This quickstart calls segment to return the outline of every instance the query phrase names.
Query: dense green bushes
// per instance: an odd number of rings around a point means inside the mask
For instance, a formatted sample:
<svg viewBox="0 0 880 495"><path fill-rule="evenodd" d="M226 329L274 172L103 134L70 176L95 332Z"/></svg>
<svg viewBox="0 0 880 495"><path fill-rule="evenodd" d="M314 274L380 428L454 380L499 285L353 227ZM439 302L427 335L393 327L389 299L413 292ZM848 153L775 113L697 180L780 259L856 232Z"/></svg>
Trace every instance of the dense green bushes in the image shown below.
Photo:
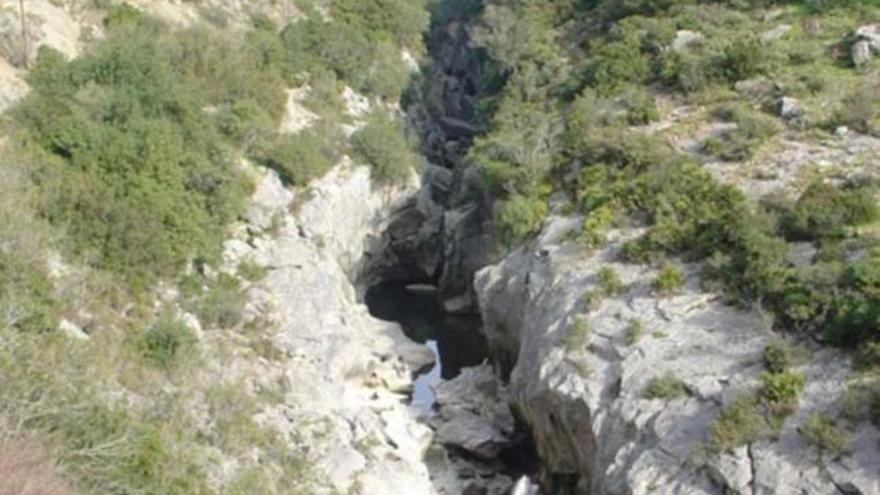
<svg viewBox="0 0 880 495"><path fill-rule="evenodd" d="M880 218L880 209L875 198L875 189L866 185L849 185L842 188L818 181L811 184L795 203L791 207L783 209L780 220L782 231L791 240L815 240L842 238L846 235L846 228L870 223Z"/></svg>
<svg viewBox="0 0 880 495"><path fill-rule="evenodd" d="M162 33L155 28L127 28L114 33L92 53L65 65L51 52L43 50L30 80L34 91L14 112L15 119L39 148L31 151L30 158L39 169L41 188L47 196L44 213L53 224L65 226L75 252L99 267L122 275L134 288L149 285L155 278L175 274L194 253L209 258L217 254L223 235L223 226L241 211L248 188L233 166L228 147L201 108L207 103L195 82L178 70L164 54Z"/></svg>
<svg viewBox="0 0 880 495"><path fill-rule="evenodd" d="M141 344L143 355L157 365L163 368L169 368L176 364L179 357L187 354L189 359L194 350L195 340L190 329L171 312L167 311L160 315L150 328L144 333Z"/></svg>
<svg viewBox="0 0 880 495"><path fill-rule="evenodd" d="M404 182L417 167L419 159L399 122L388 113L381 110L377 110L367 117L364 127L355 132L352 138L352 146L356 157L360 159L371 167L375 176L381 181L396 183Z"/></svg>
<svg viewBox="0 0 880 495"><path fill-rule="evenodd" d="M722 120L737 124L735 128L708 139L704 144L705 151L724 160L739 161L750 159L759 147L766 141L781 130L781 126L773 119L743 106L735 105L723 105L715 109L715 115Z"/></svg>
<svg viewBox="0 0 880 495"><path fill-rule="evenodd" d="M325 21L317 11L311 11L306 19L286 26L280 35L284 50L282 69L289 80L303 77L308 73L314 74L324 70L330 70L356 90L377 95L392 101L399 97L409 80L410 72L403 61L400 46L406 47L417 53L421 50L421 33L427 26L427 12L420 2L408 2L400 0L372 0L368 1L338 0L333 3L334 22Z"/></svg>

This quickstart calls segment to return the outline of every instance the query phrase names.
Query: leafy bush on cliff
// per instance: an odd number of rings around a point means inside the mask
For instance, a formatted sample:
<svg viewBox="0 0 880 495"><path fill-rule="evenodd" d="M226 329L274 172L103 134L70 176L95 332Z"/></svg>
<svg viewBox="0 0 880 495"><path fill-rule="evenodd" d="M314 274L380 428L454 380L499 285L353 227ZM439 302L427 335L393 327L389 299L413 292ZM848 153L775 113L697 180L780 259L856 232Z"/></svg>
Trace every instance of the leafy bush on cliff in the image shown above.
<svg viewBox="0 0 880 495"><path fill-rule="evenodd" d="M400 183L406 180L419 165L419 160L399 122L386 112L381 110L376 110L368 116L365 126L352 135L352 145L355 156L370 166L376 178L382 181L392 183Z"/></svg>
<svg viewBox="0 0 880 495"><path fill-rule="evenodd" d="M224 234L224 225L240 213L249 188L233 165L228 147L202 109L207 102L193 79L181 73L166 55L162 32L152 28L114 33L93 52L69 63L61 63L52 52L43 51L38 59L30 95L12 114L38 147L32 154L47 196L43 213L53 224L65 226L75 252L98 267L121 275L134 287L145 287L158 277L176 274L192 255L215 257Z"/></svg>
<svg viewBox="0 0 880 495"><path fill-rule="evenodd" d="M763 433L765 424L764 419L759 413L756 400L750 396L743 396L734 401L726 407L710 426L709 431L709 447L719 452L730 451L737 447L753 442L759 439Z"/></svg>

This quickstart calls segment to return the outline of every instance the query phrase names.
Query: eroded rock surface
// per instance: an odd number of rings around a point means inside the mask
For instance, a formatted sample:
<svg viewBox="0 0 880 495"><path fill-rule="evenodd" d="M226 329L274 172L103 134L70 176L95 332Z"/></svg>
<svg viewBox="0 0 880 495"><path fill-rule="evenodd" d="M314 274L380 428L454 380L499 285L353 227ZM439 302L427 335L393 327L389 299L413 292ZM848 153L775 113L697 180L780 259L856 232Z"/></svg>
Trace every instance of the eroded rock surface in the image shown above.
<svg viewBox="0 0 880 495"><path fill-rule="evenodd" d="M847 358L834 350L817 350L808 364L799 367L808 380L796 412L785 420L776 440L764 439L722 455L705 448L710 424L727 404L759 387L763 351L773 338L760 314L723 305L716 294L701 291L695 267L690 268L686 287L679 295L661 299L650 287L654 274L651 268L617 262L622 241L638 232L618 232L607 248L587 253L565 234L580 227L581 219L553 215L538 239L477 274L476 285L488 338L501 376L510 375L509 390L514 404L528 422L544 465L544 488L550 493L628 494L659 493L734 493L739 494L880 493L880 432L868 423L853 425L848 431L848 451L842 458L819 460L797 430L813 412L838 416L849 370ZM624 295L606 298L597 308L585 308L583 293L595 286L597 273L604 266L614 267L628 288ZM672 374L684 382L688 394L676 400L648 400L643 395L652 378ZM587 317L590 330L583 348L571 348L566 339L576 318ZM634 320L644 328L640 339L627 335Z"/></svg>

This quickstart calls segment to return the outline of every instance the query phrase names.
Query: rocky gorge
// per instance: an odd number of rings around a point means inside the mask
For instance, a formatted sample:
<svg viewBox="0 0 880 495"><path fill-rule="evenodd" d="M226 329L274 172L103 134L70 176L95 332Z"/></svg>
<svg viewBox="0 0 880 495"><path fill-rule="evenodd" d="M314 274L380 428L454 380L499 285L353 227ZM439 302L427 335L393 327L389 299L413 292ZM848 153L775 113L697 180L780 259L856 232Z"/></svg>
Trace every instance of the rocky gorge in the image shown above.
<svg viewBox="0 0 880 495"><path fill-rule="evenodd" d="M479 167L467 159L469 148L488 125L479 102L492 83L484 51L471 38L476 21L463 11L434 20L426 44L427 54L402 107L344 89L346 109L354 133L371 107L386 107L420 137L421 164L403 183L381 184L370 169L345 155L329 172L301 187L290 187L275 171L243 159L239 165L256 184L246 213L224 245L218 273L238 278L246 295L244 321L259 334L204 329L182 306L174 289L163 296L185 319L209 356L198 376L215 383L243 382L262 401L254 420L273 431L308 464L304 493L493 495L764 494L880 494L880 429L862 416L849 424L844 447L831 455L805 439L804 426L813 416L842 417L851 406L852 355L811 340L782 338L762 308L731 306L718 290L701 283L701 262L683 262L683 288L670 295L654 286L660 267L626 261L621 255L625 244L646 231L638 224L614 226L604 246L588 249L578 240L586 229L585 216L572 210L564 193L550 195L549 212L531 237L511 246L501 240L493 198L482 185ZM805 380L792 412L780 421L769 438L759 438L732 449L718 449L709 441L718 418L761 389L768 347L797 347L793 367ZM829 157L863 173L880 151L880 139L846 131L828 141L808 144L786 139L772 179L750 176L739 186L750 191L791 187L795 170L815 156ZM719 131L713 126L696 127L686 120L697 113L692 107L670 105L660 123L633 127L635 132L658 133L684 122L688 137L673 144L697 158L723 181L737 181L728 163L709 161L691 137ZM310 88L290 89L280 131L292 135L308 129L319 119L300 104ZM210 470L213 486L228 486L241 461L218 452ZM138 2L172 20L198 16L187 2ZM0 79L13 81L0 96L2 107L26 93L22 70L0 69ZM65 29L45 27L47 33L73 32L75 23L46 2L40 6L67 23ZM599 294L608 268L619 274L619 288ZM809 243L802 243L791 264L819 256ZM256 281L241 276L242 267L253 265L266 273ZM270 1L266 12L284 19L292 14ZM668 378L674 393L650 392L658 381ZM256 446L246 456L260 464L269 456ZM244 18L244 4L235 1L231 11ZM64 53L77 53L75 42Z"/></svg>
<svg viewBox="0 0 880 495"><path fill-rule="evenodd" d="M685 289L671 298L657 294L651 284L657 269L619 262L622 244L640 233L637 228L613 231L607 247L587 253L571 239L582 227L584 218L568 214L558 200L536 238L505 255L500 247L488 198L481 196L473 170L461 160L481 125L474 106L481 82L479 54L469 46L469 27L460 19L434 29L434 65L426 69L425 100L409 107L408 120L420 129L426 160L419 182L397 191L372 191L358 170L340 169L309 187L309 198L297 207L296 221L284 227L278 241L239 247L237 256L254 255L271 268L264 297L276 300L299 324L277 337L279 345L304 356L285 372L310 374L288 377L289 383L322 383L306 393L295 392L302 411L321 411L332 418L331 449L315 456L339 489L355 487L363 493L397 493L404 482L408 493L693 494L880 493L880 430L866 421L854 426L844 455L825 460L804 441L799 426L813 414L840 415L850 364L844 353L808 344L810 356L797 366L807 379L796 412L782 423L774 437L726 452L713 452L706 442L713 422L725 408L759 387L765 349L778 340L760 311L733 308L700 286L697 266L687 267ZM480 314L490 358L485 365L463 369L458 377L433 384L436 402L427 414L407 408L402 397L431 358L426 349L407 341L397 327L372 320L360 303L368 288L384 281L433 285L445 312ZM584 293L599 285L598 274L603 267L614 267L626 289L595 304L585 302ZM646 392L654 379L674 375L685 392L674 398L648 398ZM571 334L587 318L590 326L573 346ZM297 261L305 238L314 262ZM304 418L279 411L274 420L303 422ZM308 321L321 322L310 335L300 333ZM303 350L313 338L325 351ZM328 301L339 301L334 311L328 311ZM341 410L337 398L348 397Z"/></svg>

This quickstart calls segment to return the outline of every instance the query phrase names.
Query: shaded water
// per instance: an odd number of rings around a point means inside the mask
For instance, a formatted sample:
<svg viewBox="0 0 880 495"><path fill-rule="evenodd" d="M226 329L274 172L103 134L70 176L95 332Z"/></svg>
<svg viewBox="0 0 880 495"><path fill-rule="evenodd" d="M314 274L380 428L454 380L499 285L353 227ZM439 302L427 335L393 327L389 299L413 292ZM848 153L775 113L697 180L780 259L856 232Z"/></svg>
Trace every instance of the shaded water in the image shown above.
<svg viewBox="0 0 880 495"><path fill-rule="evenodd" d="M487 343L479 330L481 323L478 315L458 315L444 312L433 291L424 286L408 288L406 282L390 281L371 287L365 295L365 301L373 317L399 323L409 338L427 346L435 353L436 363L431 369L421 372L414 381L412 405L422 410L429 410L433 407L435 396L431 385L443 380L455 378L463 368L480 364L488 357Z"/></svg>

